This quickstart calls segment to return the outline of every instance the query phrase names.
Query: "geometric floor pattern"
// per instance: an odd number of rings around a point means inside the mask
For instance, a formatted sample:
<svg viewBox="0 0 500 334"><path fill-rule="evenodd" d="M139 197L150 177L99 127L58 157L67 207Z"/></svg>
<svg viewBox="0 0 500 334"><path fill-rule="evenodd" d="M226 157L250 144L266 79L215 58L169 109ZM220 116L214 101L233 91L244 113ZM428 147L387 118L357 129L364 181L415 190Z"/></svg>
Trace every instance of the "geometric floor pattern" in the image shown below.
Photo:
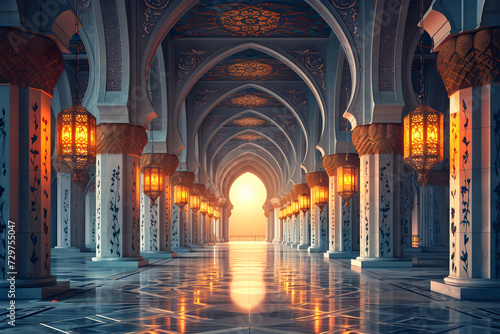
<svg viewBox="0 0 500 334"><path fill-rule="evenodd" d="M93 267L86 264L93 253L57 254L53 256L53 273L59 280L71 280L71 290L49 300L17 301L16 327L12 328L3 322L0 327L3 333L263 333L500 333L500 303L459 301L429 291L430 280L443 279L447 274L447 253L420 253L411 255L414 267L410 269L368 269L358 270L351 268L349 260L326 260L322 254L311 254L285 246L254 242L232 242L196 250L168 260L151 260L149 266L130 271ZM4 318L7 312L0 311Z"/></svg>

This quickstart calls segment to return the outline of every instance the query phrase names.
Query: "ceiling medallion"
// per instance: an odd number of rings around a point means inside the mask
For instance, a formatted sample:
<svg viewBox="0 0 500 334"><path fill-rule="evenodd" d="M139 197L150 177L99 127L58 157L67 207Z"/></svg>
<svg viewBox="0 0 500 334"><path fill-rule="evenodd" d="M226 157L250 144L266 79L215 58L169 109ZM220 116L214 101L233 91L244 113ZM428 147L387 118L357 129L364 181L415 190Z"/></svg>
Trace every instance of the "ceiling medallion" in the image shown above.
<svg viewBox="0 0 500 334"><path fill-rule="evenodd" d="M253 117L244 117L246 118L241 118L233 121L233 124L238 126L249 127L258 127L263 125L266 123L265 120Z"/></svg>
<svg viewBox="0 0 500 334"><path fill-rule="evenodd" d="M235 137L235 138L240 140L247 141L255 141L261 139L261 136L253 134L242 134Z"/></svg>
<svg viewBox="0 0 500 334"><path fill-rule="evenodd" d="M254 107L261 106L267 103L268 101L266 98L260 97L256 95L250 94L232 98L231 103L240 107Z"/></svg>
<svg viewBox="0 0 500 334"><path fill-rule="evenodd" d="M251 78L269 76L272 72L273 68L270 64L265 64L255 60L244 60L244 61L230 65L226 67L226 73L234 77L245 78Z"/></svg>
<svg viewBox="0 0 500 334"><path fill-rule="evenodd" d="M221 14L216 18L216 22L219 27L229 30L237 34L245 36L260 36L265 35L272 30L282 26L286 23L286 19L282 18L280 14L272 11L265 10L252 6L243 5L235 10L231 10Z"/></svg>

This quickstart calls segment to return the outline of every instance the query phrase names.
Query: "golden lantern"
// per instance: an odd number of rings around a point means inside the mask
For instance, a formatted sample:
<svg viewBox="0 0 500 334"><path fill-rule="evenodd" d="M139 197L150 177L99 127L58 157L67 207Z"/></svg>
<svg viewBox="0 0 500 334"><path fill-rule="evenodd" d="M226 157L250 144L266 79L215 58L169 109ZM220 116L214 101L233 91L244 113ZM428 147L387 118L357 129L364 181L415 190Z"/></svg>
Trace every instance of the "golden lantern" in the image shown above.
<svg viewBox="0 0 500 334"><path fill-rule="evenodd" d="M200 210L200 200L201 200L199 195L191 195L190 198L190 207L194 212L198 212L196 211Z"/></svg>
<svg viewBox="0 0 500 334"><path fill-rule="evenodd" d="M292 216L292 205L291 203L287 205L286 210L286 218L291 218Z"/></svg>
<svg viewBox="0 0 500 334"><path fill-rule="evenodd" d="M278 219L281 220L282 218L282 210L281 208L278 212Z"/></svg>
<svg viewBox="0 0 500 334"><path fill-rule="evenodd" d="M209 218L212 218L214 215L214 208L210 203L208 206L207 216L208 214Z"/></svg>
<svg viewBox="0 0 500 334"><path fill-rule="evenodd" d="M187 204L188 204L189 197L188 199L189 192L189 188L186 186L178 185L174 187L174 203L181 209Z"/></svg>
<svg viewBox="0 0 500 334"><path fill-rule="evenodd" d="M311 191L312 191L315 204L316 205L320 208L321 212L323 208L328 202L328 188L323 186L316 186L311 189Z"/></svg>
<svg viewBox="0 0 500 334"><path fill-rule="evenodd" d="M307 212L310 208L310 196L306 194L301 194L298 199L299 203L299 208L303 213Z"/></svg>
<svg viewBox="0 0 500 334"><path fill-rule="evenodd" d="M415 169L419 174L419 182L422 183L425 173L435 165L443 160L443 115L439 112L422 103L413 111L408 114L404 119L404 161Z"/></svg>
<svg viewBox="0 0 500 334"><path fill-rule="evenodd" d="M298 200L293 200L291 206L292 204L292 214L293 216L297 216L300 213L299 204Z"/></svg>
<svg viewBox="0 0 500 334"><path fill-rule="evenodd" d="M202 202L201 200L200 207L200 212L202 215L206 215L208 212L208 202L203 200Z"/></svg>
<svg viewBox="0 0 500 334"><path fill-rule="evenodd" d="M163 190L163 171L161 167L151 165L149 166L143 167L143 191L151 200L151 205L155 205L155 200L162 194Z"/></svg>
<svg viewBox="0 0 500 334"><path fill-rule="evenodd" d="M347 163L346 164L337 168L337 193L345 200L345 205L349 205L348 204L349 199L357 193L359 186L359 181L358 169L351 164Z"/></svg>
<svg viewBox="0 0 500 334"><path fill-rule="evenodd" d="M220 210L217 208L215 208L214 211L214 215L213 215L215 219L220 219L221 215Z"/></svg>
<svg viewBox="0 0 500 334"><path fill-rule="evenodd" d="M87 167L95 161L96 153L96 118L80 104L76 103L67 109L60 112L57 118L57 155L58 161L65 163L73 170L73 180L76 184L80 184Z"/></svg>

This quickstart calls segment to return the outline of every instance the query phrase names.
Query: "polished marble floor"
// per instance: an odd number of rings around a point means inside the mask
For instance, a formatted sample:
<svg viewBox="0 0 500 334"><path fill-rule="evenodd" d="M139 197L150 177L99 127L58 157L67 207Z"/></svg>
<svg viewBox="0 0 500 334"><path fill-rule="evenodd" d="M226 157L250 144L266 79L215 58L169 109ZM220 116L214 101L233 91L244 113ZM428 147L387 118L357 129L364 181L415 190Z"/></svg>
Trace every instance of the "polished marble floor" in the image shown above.
<svg viewBox="0 0 500 334"><path fill-rule="evenodd" d="M86 264L92 253L57 254L53 256L53 273L60 280L70 280L72 289L50 300L18 301L15 330L2 321L0 331L7 333L256 333L485 333L500 333L500 303L459 301L429 291L429 281L443 278L447 273L447 255L422 253L411 255L414 265L413 269L381 270L353 270L347 260L325 260L321 254L309 254L285 246L254 242L233 242L194 250L169 260L152 260L149 266L131 271L122 271L115 269L94 268Z"/></svg>

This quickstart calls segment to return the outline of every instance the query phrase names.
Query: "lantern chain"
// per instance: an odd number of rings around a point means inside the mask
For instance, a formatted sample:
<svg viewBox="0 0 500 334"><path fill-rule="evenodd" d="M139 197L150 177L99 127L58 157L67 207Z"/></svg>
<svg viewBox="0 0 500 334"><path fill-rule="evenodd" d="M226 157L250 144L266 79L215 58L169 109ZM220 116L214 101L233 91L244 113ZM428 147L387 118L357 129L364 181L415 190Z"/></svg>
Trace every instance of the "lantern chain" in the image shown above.
<svg viewBox="0 0 500 334"><path fill-rule="evenodd" d="M79 41L80 37L78 31L78 2L79 1L75 0L74 5L75 3L75 35L77 35L76 42L75 63L76 61L75 68L75 103L80 104L81 102L79 91L79 71L80 67L79 60L80 62L79 55L80 50L79 45Z"/></svg>
<svg viewBox="0 0 500 334"><path fill-rule="evenodd" d="M419 100L420 104L423 104L425 100L424 96L425 90L425 84L424 61L424 33L423 18L424 4L423 0L420 0L420 23L419 27L420 37L420 91Z"/></svg>

